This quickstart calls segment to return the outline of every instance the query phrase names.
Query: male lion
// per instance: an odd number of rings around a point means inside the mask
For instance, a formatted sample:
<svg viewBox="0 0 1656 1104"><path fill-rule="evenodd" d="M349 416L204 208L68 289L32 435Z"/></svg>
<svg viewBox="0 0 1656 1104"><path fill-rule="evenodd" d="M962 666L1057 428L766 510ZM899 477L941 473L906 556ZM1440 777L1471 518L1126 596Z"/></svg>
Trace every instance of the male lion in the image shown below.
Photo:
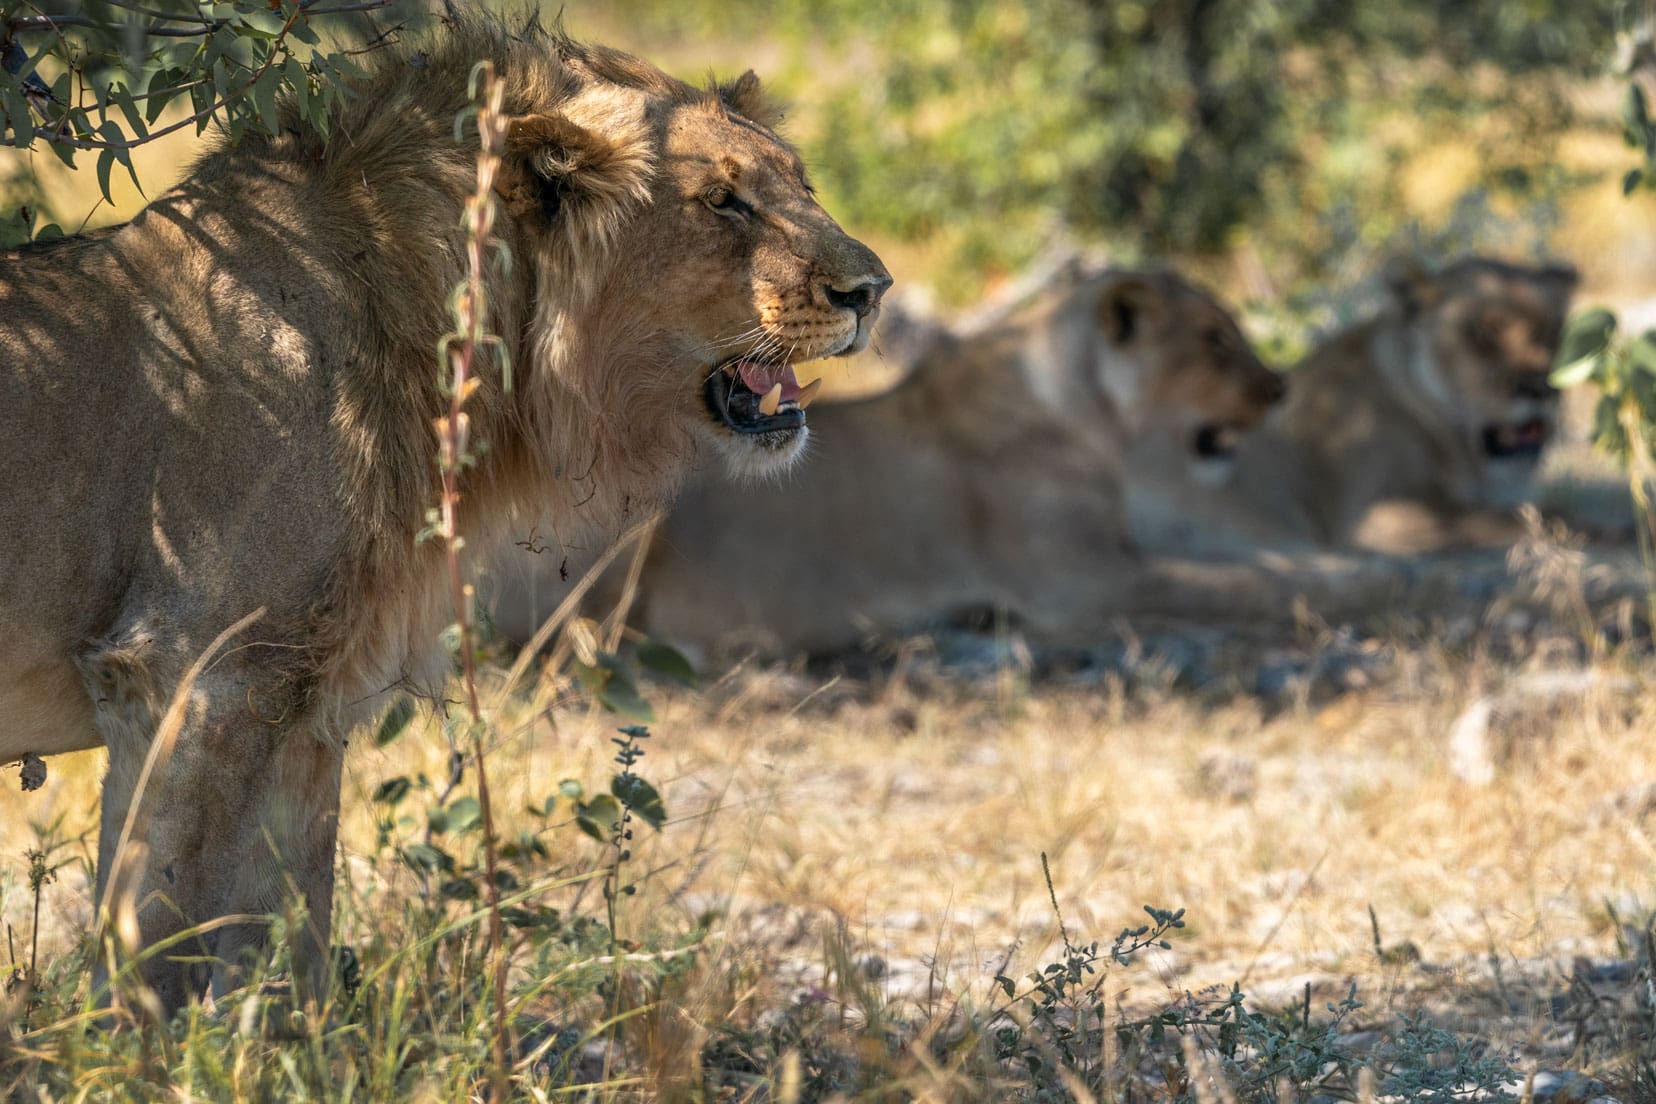
<svg viewBox="0 0 1656 1104"><path fill-rule="evenodd" d="M1175 438L1190 463L1207 465L1284 393L1280 377L1259 363L1231 317L1213 300L1173 274L1109 271L1044 297L985 332L964 338L946 332L933 338L905 379L886 394L812 408L817 454L803 471L769 487L738 492L724 479L695 482L663 522L642 575L634 624L648 633L701 652L748 645L774 652L827 652L855 644L870 630L899 633L970 608L1004 607L1044 638L1071 638L1096 633L1131 596L1135 557L1126 533L1121 481L1125 448L1144 434ZM507 635L525 639L546 609L532 609L524 582L506 577L495 620ZM559 590L542 567L535 590L555 597Z"/></svg>
<svg viewBox="0 0 1656 1104"><path fill-rule="evenodd" d="M1557 426L1558 393L1547 380L1577 276L1569 266L1526 267L1470 257L1431 275L1412 265L1396 264L1387 271L1388 302L1376 316L1331 338L1291 373L1291 398L1238 449L1233 479L1221 494L1191 487L1134 504L1134 531L1148 547L1222 552L1265 546L1329 546L1407 553L1508 541L1521 532L1511 513L1528 497L1540 454Z"/></svg>
<svg viewBox="0 0 1656 1104"><path fill-rule="evenodd" d="M278 912L292 887L310 909L295 982L315 995L326 959L344 737L400 688L438 689L448 667L436 641L449 620L441 548L417 538L438 495L433 421L448 408L435 358L465 257L461 206L474 185L475 151L454 138L474 62L488 58L505 84L510 126L496 233L514 261L489 273L490 329L504 337L516 383L508 392L495 373L468 408L480 459L463 473L462 529L477 547L502 518L528 504L566 529L604 532L662 505L698 452L709 447L736 473L778 472L800 452L807 431L792 362L862 349L889 277L872 251L845 235L815 201L798 155L776 135L754 76L701 92L634 58L540 28L469 17L420 51L384 55L336 109L325 141L285 104L280 135L215 150L124 228L0 256L0 413L13 458L0 497L0 761L106 745L99 896L111 899L111 868L153 737L190 664L221 632L255 610L263 615L206 664L188 692L171 762L146 780L147 864L120 871L145 945L218 918ZM235 985L261 927L222 922L176 951L218 961L210 971L157 954L141 970L164 1007Z"/></svg>

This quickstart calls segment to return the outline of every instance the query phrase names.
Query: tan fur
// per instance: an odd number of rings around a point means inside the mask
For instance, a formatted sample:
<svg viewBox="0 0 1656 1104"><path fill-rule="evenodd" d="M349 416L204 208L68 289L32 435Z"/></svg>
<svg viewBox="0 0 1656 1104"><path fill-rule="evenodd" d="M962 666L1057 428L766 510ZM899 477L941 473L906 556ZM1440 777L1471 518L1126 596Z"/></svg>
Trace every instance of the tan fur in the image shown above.
<svg viewBox="0 0 1656 1104"><path fill-rule="evenodd" d="M906 379L891 391L869 399L812 407L818 443L809 465L767 487L746 491L721 478L702 479L688 489L658 535L643 576L635 624L651 634L703 652L755 646L770 652L827 651L854 644L865 635L916 628L966 609L1001 606L1045 637L1086 636L1131 598L1123 589L1138 564L1126 535L1120 481L1125 447L1145 435L1167 435L1189 444L1205 423L1246 429L1282 394L1279 378L1259 363L1228 314L1212 300L1169 273L1108 272L1046 297L986 332L966 339L946 334L933 338ZM524 639L562 591L548 564L529 580L508 581L495 615L504 632Z"/></svg>
<svg viewBox="0 0 1656 1104"><path fill-rule="evenodd" d="M433 420L445 407L436 355L465 255L460 209L475 180L475 136L454 140L473 63L489 58L504 82L512 124L496 232L513 263L489 273L490 329L503 336L516 381L508 394L499 363L484 365L485 388L467 405L482 458L463 475L463 532L475 548L511 513L532 506L560 539L596 539L662 506L698 455L710 450L739 471L777 470L797 453L803 435L766 449L716 423L702 395L710 371L750 346L789 347L795 360L861 348L887 277L872 253L842 233L811 196L796 153L729 100L671 79L643 62L536 27L463 19L417 53L386 54L342 103L324 141L284 106L282 135L210 152L181 183L120 228L0 257L0 410L11 465L0 495L0 760L107 745L101 882L150 738L187 665L223 629L259 607L266 614L203 672L168 771L152 783L151 860L138 886L144 942L226 914L279 911L290 881L311 910L299 981L314 987L325 962L341 750L346 734L401 688L435 695L449 667L436 638L448 620L439 547L415 540L437 498ZM255 925L180 945L189 954L218 953L214 989L234 984L241 949L262 941ZM158 957L141 971L168 1008L201 991L206 971ZM736 221L703 201L711 188L736 188L753 214ZM829 292L868 285L861 312L834 305ZM756 79L736 82L745 110L760 111Z"/></svg>
<svg viewBox="0 0 1656 1104"><path fill-rule="evenodd" d="M1378 315L1331 338L1290 373L1291 398L1239 448L1233 478L1221 489L1161 486L1155 503L1134 504L1134 531L1149 549L1233 552L1265 547L1347 547L1402 554L1512 540L1522 533L1511 512L1529 496L1537 454L1496 457L1486 448L1486 436L1532 420L1549 435L1557 423L1557 394L1546 382L1577 275L1568 267L1527 268L1473 257L1433 275L1406 264L1388 271L1388 303Z"/></svg>

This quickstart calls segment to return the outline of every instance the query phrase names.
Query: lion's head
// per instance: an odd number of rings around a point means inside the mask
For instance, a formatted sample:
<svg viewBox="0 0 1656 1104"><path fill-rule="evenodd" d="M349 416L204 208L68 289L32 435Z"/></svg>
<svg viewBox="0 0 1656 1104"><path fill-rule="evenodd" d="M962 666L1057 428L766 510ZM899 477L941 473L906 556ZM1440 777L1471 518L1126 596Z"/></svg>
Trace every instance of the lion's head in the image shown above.
<svg viewBox="0 0 1656 1104"><path fill-rule="evenodd" d="M646 445L656 450L676 433L717 450L735 475L774 473L799 454L807 434L805 410L817 388L795 376L796 363L857 352L866 346L890 277L875 253L845 233L819 204L799 155L774 129L780 118L752 73L705 90L679 82L628 56L542 32L561 63L544 81L518 82L505 162L497 186L508 211L558 285L543 278L537 309L538 356L554 376L587 378L571 389L584 396L600 394L606 416L653 428Z"/></svg>
<svg viewBox="0 0 1656 1104"><path fill-rule="evenodd" d="M1205 483L1223 479L1233 464L1237 442L1287 393L1284 378L1261 363L1229 312L1207 294L1171 272L1108 272L1096 280L1094 311L1102 342L1097 363L1102 383L1115 405L1131 442L1172 444L1194 475Z"/></svg>
<svg viewBox="0 0 1656 1104"><path fill-rule="evenodd" d="M1405 352L1411 384L1442 421L1447 422L1475 455L1495 470L1511 468L1515 476L1526 478L1557 426L1559 394L1548 379L1578 275L1570 265L1526 267L1475 257L1461 260L1434 274L1408 263L1394 263L1385 274L1395 308L1412 327L1414 347Z"/></svg>

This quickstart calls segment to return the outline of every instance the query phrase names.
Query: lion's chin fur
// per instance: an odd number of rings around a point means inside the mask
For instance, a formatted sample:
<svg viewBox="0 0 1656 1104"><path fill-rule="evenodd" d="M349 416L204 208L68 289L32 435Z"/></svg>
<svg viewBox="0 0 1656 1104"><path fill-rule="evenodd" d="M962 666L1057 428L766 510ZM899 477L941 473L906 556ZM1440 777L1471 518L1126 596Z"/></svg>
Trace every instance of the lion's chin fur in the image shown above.
<svg viewBox="0 0 1656 1104"><path fill-rule="evenodd" d="M719 433L711 442L711 449L727 477L738 484L746 486L781 482L803 459L808 449L810 430L807 424L791 433L786 443L775 445L747 440L728 433Z"/></svg>

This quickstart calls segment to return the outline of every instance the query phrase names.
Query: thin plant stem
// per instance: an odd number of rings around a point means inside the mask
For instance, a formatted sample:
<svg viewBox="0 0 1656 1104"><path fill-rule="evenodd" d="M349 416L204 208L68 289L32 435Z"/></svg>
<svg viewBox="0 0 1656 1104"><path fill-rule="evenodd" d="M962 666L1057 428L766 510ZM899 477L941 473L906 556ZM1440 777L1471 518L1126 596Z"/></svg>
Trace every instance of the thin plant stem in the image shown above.
<svg viewBox="0 0 1656 1104"><path fill-rule="evenodd" d="M503 948L496 831L486 765L485 725L477 690L471 587L465 583L461 555L464 542L459 535L460 474L467 459L469 420L463 406L478 384L472 373L478 348L490 342L486 331L487 295L484 279L485 256L494 218L493 185L504 148L508 121L502 109L504 86L495 79L492 67L484 62L475 73L481 78L483 104L475 117L480 139L475 192L466 200L467 275L454 300L456 328L444 345L450 374L448 413L439 420L441 482L440 533L445 543L451 599L455 611L466 708L469 714L483 833L486 879L484 891L488 915L488 942L494 992L494 1024L492 1043L491 1101L503 1102L509 1093L506 1010L507 963Z"/></svg>

